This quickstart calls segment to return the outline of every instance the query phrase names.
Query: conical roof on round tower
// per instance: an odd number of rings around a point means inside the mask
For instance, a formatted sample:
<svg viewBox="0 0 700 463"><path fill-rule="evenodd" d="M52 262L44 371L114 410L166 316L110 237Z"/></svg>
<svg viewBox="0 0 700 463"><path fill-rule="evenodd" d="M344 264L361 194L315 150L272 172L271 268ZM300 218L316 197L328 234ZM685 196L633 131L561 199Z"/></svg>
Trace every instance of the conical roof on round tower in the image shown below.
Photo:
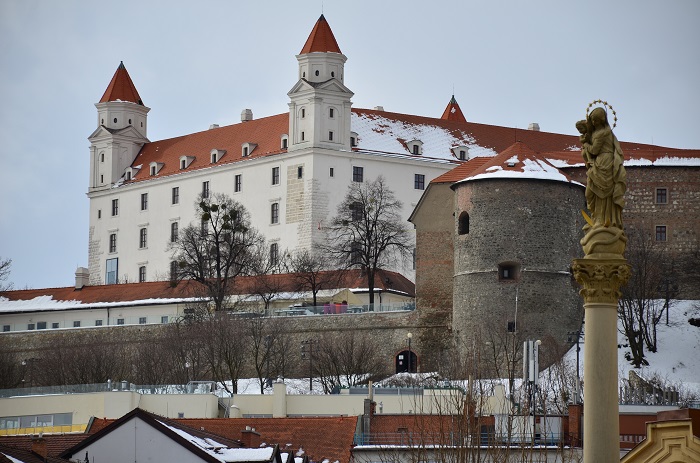
<svg viewBox="0 0 700 463"><path fill-rule="evenodd" d="M441 119L446 120L458 122L462 122L466 123L467 121L458 104L453 94L452 97L441 117Z"/></svg>
<svg viewBox="0 0 700 463"><path fill-rule="evenodd" d="M125 101L135 103L144 106L144 105L122 61L116 71L105 92L99 102L101 103L113 101Z"/></svg>
<svg viewBox="0 0 700 463"><path fill-rule="evenodd" d="M315 25L303 47L300 54L304 54L316 52L324 52L341 53L339 47L331 29L323 14L322 14Z"/></svg>

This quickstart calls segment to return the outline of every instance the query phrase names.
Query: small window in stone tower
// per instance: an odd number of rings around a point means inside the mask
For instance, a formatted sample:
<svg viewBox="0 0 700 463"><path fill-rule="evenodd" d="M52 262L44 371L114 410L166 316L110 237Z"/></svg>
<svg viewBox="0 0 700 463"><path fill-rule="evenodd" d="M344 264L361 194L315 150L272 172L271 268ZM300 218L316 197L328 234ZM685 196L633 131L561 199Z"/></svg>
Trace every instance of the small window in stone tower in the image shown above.
<svg viewBox="0 0 700 463"><path fill-rule="evenodd" d="M329 141L333 141L333 131L329 131L328 137Z"/></svg>
<svg viewBox="0 0 700 463"><path fill-rule="evenodd" d="M509 263L502 263L498 265L498 269L499 281L514 281L517 279L519 268L517 264L511 262Z"/></svg>
<svg viewBox="0 0 700 463"><path fill-rule="evenodd" d="M665 188L657 188L656 191L656 203L659 204L666 204L668 201L668 190Z"/></svg>
<svg viewBox="0 0 700 463"><path fill-rule="evenodd" d="M101 153L100 156L101 160L100 158L100 162L104 162L104 153Z"/></svg>
<svg viewBox="0 0 700 463"><path fill-rule="evenodd" d="M469 214L465 211L463 211L460 215L458 221L458 234L460 235L464 235L469 233Z"/></svg>
<svg viewBox="0 0 700 463"><path fill-rule="evenodd" d="M117 118L114 118L113 121L116 125L117 122Z"/></svg>
<svg viewBox="0 0 700 463"><path fill-rule="evenodd" d="M301 118L305 118L305 108L301 108Z"/></svg>
<svg viewBox="0 0 700 463"><path fill-rule="evenodd" d="M297 177L298 179L302 179L303 177L303 167L301 166L300 165L297 169Z"/></svg>
<svg viewBox="0 0 700 463"><path fill-rule="evenodd" d="M320 73L319 70L316 70L315 72L315 76L319 76Z"/></svg>
<svg viewBox="0 0 700 463"><path fill-rule="evenodd" d="M329 108L329 116L330 118L334 118L334 108Z"/></svg>

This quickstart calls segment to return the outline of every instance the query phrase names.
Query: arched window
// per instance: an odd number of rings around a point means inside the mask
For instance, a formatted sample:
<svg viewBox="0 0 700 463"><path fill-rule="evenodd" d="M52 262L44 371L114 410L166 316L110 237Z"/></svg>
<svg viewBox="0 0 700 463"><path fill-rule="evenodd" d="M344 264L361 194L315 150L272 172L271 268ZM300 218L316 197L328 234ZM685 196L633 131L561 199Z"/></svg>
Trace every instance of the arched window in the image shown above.
<svg viewBox="0 0 700 463"><path fill-rule="evenodd" d="M458 234L460 235L464 235L469 233L469 214L465 211L464 211L459 215L458 224Z"/></svg>

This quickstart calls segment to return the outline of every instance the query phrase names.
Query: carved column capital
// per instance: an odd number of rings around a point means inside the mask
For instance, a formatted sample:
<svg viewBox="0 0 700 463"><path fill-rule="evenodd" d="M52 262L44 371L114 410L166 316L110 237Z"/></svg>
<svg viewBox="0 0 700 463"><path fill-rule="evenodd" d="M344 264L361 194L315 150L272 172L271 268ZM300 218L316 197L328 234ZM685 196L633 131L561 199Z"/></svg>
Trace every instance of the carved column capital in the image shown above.
<svg viewBox="0 0 700 463"><path fill-rule="evenodd" d="M612 304L616 307L621 294L619 288L627 282L631 274L631 268L627 263L625 259L593 259L585 258L583 259L575 259L572 267L574 278L582 287L580 294L584 299L584 303L608 303Z"/></svg>

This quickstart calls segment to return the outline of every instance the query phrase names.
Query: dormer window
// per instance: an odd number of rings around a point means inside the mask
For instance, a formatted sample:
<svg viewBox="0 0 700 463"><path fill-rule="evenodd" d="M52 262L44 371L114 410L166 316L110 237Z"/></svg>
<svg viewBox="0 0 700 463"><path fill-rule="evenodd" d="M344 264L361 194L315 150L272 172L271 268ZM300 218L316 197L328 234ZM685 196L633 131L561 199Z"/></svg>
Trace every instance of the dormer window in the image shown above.
<svg viewBox="0 0 700 463"><path fill-rule="evenodd" d="M287 134L283 134L281 137L281 148L283 149L287 149L288 147L288 136Z"/></svg>
<svg viewBox="0 0 700 463"><path fill-rule="evenodd" d="M358 134L355 132L351 132L350 141L350 146L352 147L356 147L358 144Z"/></svg>
<svg viewBox="0 0 700 463"><path fill-rule="evenodd" d="M463 161L469 160L469 149L468 147L463 145L458 145L460 146L455 146L451 148L451 150L456 158Z"/></svg>
<svg viewBox="0 0 700 463"><path fill-rule="evenodd" d="M132 174L131 170L127 170L126 175L126 180L128 181L132 179Z"/></svg>
<svg viewBox="0 0 700 463"><path fill-rule="evenodd" d="M223 157L226 152L225 150L212 149L210 153L210 162L213 164L217 162Z"/></svg>
<svg viewBox="0 0 700 463"><path fill-rule="evenodd" d="M246 157L250 155L254 150L257 146L257 144L247 142L242 144L242 157Z"/></svg>
<svg viewBox="0 0 700 463"><path fill-rule="evenodd" d="M132 167L128 167L125 171L125 178L128 182L129 181L135 178L141 167L141 165L140 165Z"/></svg>
<svg viewBox="0 0 700 463"><path fill-rule="evenodd" d="M163 163L156 162L152 162L149 164L150 168L150 175L153 176L157 175L164 165Z"/></svg>
<svg viewBox="0 0 700 463"><path fill-rule="evenodd" d="M180 170L183 170L187 168L194 161L195 157L193 156L181 156L180 159Z"/></svg>
<svg viewBox="0 0 700 463"><path fill-rule="evenodd" d="M406 144L410 151L412 155L421 155L422 153L422 147L423 143L419 140L412 140L406 143Z"/></svg>

